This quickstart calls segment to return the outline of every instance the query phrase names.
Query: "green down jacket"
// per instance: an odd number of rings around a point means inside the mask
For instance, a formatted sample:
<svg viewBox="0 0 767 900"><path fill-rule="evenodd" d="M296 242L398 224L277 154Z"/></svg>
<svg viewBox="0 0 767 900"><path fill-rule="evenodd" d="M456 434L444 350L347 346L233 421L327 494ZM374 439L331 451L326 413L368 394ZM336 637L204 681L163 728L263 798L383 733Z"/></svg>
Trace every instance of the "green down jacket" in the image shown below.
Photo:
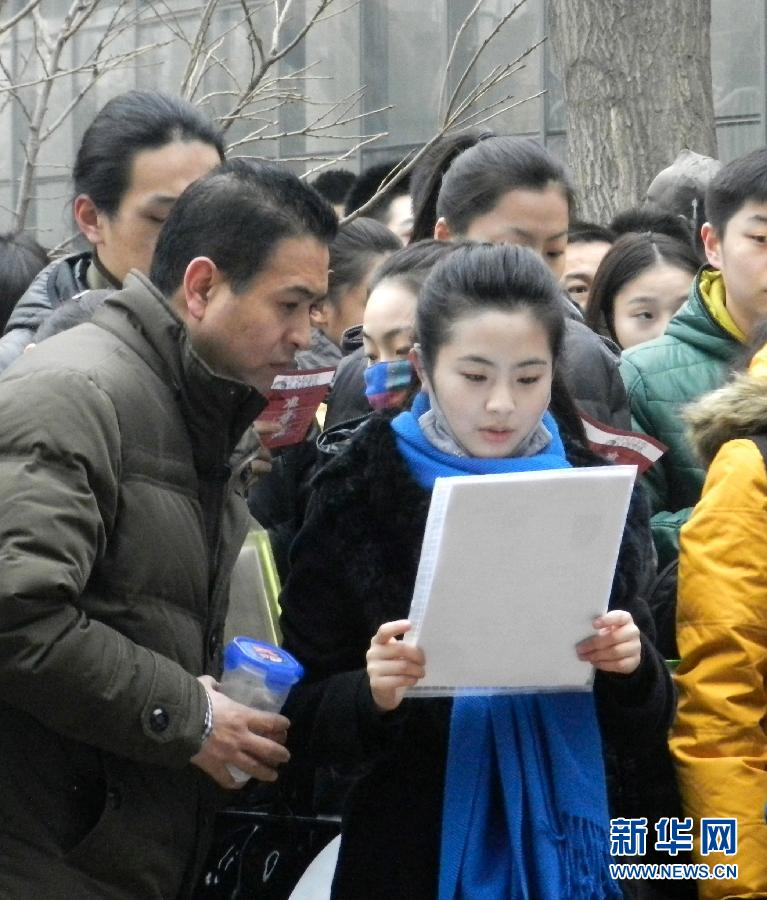
<svg viewBox="0 0 767 900"><path fill-rule="evenodd" d="M234 492L228 463L237 441L263 405L263 399L245 386L213 375L190 349L185 327L147 280L134 272L91 322L50 339L17 361L0 380L0 858L0 897L157 900L188 896L204 855L220 790L188 760L199 750L208 700L196 676L217 671L229 576L249 523L246 505Z"/></svg>
<svg viewBox="0 0 767 900"><path fill-rule="evenodd" d="M650 495L653 513L651 524L661 567L678 555L678 533L701 494L705 473L692 451L685 434L686 426L680 414L682 408L700 396L722 385L741 345L714 320L703 301L699 286L700 272L692 286L689 298L672 319L661 337L624 352L620 368L628 396L634 429L652 436L666 445L669 449L644 477Z"/></svg>

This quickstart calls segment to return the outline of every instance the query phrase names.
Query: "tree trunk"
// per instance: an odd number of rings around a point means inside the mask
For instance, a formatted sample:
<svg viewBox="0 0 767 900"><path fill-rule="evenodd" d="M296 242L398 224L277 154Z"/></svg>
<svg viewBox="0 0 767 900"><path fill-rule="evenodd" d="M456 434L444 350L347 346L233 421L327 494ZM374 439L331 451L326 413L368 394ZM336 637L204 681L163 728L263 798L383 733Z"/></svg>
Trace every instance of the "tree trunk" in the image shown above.
<svg viewBox="0 0 767 900"><path fill-rule="evenodd" d="M549 31L553 55L561 70L567 111L568 155L578 191L580 216L592 220L607 222L617 211L640 203L653 176L672 162L680 150L686 147L704 155L717 156L710 58L710 0L549 0Z"/></svg>

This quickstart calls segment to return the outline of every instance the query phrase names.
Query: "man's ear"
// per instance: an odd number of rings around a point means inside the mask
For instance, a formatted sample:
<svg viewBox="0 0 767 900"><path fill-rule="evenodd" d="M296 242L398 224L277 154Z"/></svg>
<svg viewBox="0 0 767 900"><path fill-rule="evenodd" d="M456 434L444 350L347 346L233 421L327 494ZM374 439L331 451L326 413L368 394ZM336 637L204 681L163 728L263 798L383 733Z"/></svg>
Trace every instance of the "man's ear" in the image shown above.
<svg viewBox="0 0 767 900"><path fill-rule="evenodd" d="M715 268L721 269L721 240L715 228L709 222L705 222L701 228L701 236L706 256L710 264Z"/></svg>
<svg viewBox="0 0 767 900"><path fill-rule="evenodd" d="M327 312L326 301L320 301L310 306L310 320L311 324L314 328L321 329L328 324L328 316Z"/></svg>
<svg viewBox="0 0 767 900"><path fill-rule="evenodd" d="M444 217L440 217L435 224L434 235L435 240L447 242L454 240L454 236Z"/></svg>
<svg viewBox="0 0 767 900"><path fill-rule="evenodd" d="M89 195L81 194L76 197L73 206L73 212L75 220L81 232L88 241L95 246L102 243L101 215Z"/></svg>
<svg viewBox="0 0 767 900"><path fill-rule="evenodd" d="M196 321L202 321L207 311L211 289L220 279L220 274L214 262L206 257L196 257L188 264L184 274L181 292L188 317Z"/></svg>

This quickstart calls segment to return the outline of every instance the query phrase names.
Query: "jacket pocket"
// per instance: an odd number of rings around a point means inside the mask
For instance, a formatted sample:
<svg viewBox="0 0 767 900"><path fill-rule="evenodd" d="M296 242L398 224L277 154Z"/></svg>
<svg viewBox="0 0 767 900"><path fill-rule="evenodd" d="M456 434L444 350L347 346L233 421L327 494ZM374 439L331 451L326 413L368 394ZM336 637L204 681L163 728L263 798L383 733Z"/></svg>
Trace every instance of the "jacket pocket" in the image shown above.
<svg viewBox="0 0 767 900"><path fill-rule="evenodd" d="M197 791L185 772L137 765L128 761L105 755L104 764L106 778L103 808L96 822L80 841L65 853L64 860L69 865L103 884L115 886L114 896L133 896L148 900L167 900L178 896L184 873L194 852L197 818Z"/></svg>

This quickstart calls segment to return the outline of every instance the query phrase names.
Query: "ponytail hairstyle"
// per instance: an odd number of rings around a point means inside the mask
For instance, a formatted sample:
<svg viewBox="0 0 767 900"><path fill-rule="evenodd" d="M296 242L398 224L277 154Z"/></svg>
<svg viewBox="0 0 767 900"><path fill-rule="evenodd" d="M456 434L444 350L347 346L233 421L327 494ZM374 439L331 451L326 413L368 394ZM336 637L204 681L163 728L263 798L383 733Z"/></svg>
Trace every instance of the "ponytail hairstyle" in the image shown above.
<svg viewBox="0 0 767 900"><path fill-rule="evenodd" d="M355 287L365 280L372 266L382 257L401 249L402 242L391 230L377 220L361 217L339 227L338 232L329 249L329 277L328 292L323 302L335 306L339 305L344 291L351 287Z"/></svg>
<svg viewBox="0 0 767 900"><path fill-rule="evenodd" d="M383 281L396 281L417 297L427 277L437 262L452 253L460 244L429 239L413 243L393 253L377 267L369 283L371 293Z"/></svg>
<svg viewBox="0 0 767 900"><path fill-rule="evenodd" d="M465 234L473 220L493 210L504 195L513 190L543 191L553 185L560 188L572 216L575 203L574 190L565 168L543 147L532 139L508 137L490 137L481 140L456 158L442 179L436 206L436 218L444 218L453 234L459 236Z"/></svg>
<svg viewBox="0 0 767 900"><path fill-rule="evenodd" d="M480 141L493 136L492 132L479 129L470 129L445 135L434 143L424 154L411 172L410 186L414 219L411 239L411 243L433 238L437 219L437 200L445 173L457 157Z"/></svg>
<svg viewBox="0 0 767 900"><path fill-rule="evenodd" d="M85 194L90 198L96 208L111 218L115 215L123 197L130 186L133 159L140 151L159 148L176 141L205 143L215 149L221 161L225 160L223 135L210 119L191 103L180 98L149 90L133 90L111 98L99 112L86 130L78 150L73 170L75 195Z"/></svg>
<svg viewBox="0 0 767 900"><path fill-rule="evenodd" d="M542 326L548 337L554 367L552 385L551 412L567 436L585 446L587 442L582 423L568 390L558 373L565 332L565 321L560 287L547 266L535 252L526 247L506 244L467 244L456 247L455 251L437 263L423 285L417 309L416 327L423 364L427 374L432 377L439 352L450 340L455 323L465 317L491 311L508 313L527 312Z"/></svg>

